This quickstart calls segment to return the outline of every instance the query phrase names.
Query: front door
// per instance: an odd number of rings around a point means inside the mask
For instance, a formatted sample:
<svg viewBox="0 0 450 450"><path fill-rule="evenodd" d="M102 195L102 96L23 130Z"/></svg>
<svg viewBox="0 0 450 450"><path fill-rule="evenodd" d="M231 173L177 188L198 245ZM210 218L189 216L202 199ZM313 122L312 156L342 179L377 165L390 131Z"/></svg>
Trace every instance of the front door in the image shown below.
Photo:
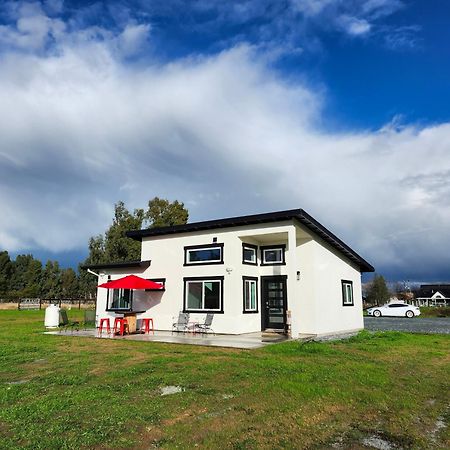
<svg viewBox="0 0 450 450"><path fill-rule="evenodd" d="M286 276L266 276L261 278L261 300L262 322L262 330L268 329L285 330L286 328L286 312L287 306L286 283Z"/></svg>

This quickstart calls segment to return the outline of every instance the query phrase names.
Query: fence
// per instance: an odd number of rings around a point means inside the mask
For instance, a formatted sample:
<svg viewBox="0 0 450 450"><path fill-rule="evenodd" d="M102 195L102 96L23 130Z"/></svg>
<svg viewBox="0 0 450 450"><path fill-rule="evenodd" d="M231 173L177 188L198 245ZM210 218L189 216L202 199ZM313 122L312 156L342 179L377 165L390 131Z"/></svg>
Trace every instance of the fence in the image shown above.
<svg viewBox="0 0 450 450"><path fill-rule="evenodd" d="M19 299L11 300L3 303L8 304L17 304L17 310L23 310L40 309L44 308L50 304L55 304L60 307L67 308L72 309L70 308L84 309L95 308L96 299L79 299L67 298L55 299L33 298L23 298Z"/></svg>

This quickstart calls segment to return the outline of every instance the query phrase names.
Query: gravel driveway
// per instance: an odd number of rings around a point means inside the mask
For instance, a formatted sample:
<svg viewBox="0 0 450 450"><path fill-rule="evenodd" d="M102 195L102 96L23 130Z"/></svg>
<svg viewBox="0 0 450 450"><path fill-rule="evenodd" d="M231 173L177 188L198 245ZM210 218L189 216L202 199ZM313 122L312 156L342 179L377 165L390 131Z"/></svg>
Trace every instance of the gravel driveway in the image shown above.
<svg viewBox="0 0 450 450"><path fill-rule="evenodd" d="M382 317L378 318L370 317L364 317L364 323L365 329L373 331L400 331L422 333L429 333L450 334L450 318L414 318L410 319L406 318L390 317Z"/></svg>

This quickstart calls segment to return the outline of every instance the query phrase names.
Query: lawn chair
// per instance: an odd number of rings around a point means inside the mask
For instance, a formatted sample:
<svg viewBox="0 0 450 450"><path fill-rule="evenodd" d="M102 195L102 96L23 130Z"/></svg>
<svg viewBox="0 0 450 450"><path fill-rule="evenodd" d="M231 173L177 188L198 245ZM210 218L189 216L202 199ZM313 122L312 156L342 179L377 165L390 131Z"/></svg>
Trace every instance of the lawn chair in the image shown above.
<svg viewBox="0 0 450 450"><path fill-rule="evenodd" d="M189 314L190 313L184 313L180 312L177 321L174 321L172 325L172 334L174 331L179 332L185 332L188 330ZM175 318L172 319L175 320Z"/></svg>
<svg viewBox="0 0 450 450"><path fill-rule="evenodd" d="M70 328L73 333L75 327L78 332L79 331L80 323L81 322L77 321L69 322L68 318L67 311L61 308L60 313L60 327L65 331L66 331Z"/></svg>
<svg viewBox="0 0 450 450"><path fill-rule="evenodd" d="M84 314L83 326L85 330L88 328L95 328L95 324L96 314L95 310L86 310L85 309Z"/></svg>
<svg viewBox="0 0 450 450"><path fill-rule="evenodd" d="M195 331L198 332L202 333L206 333L209 331L215 334L211 327L214 316L214 314L210 313L208 313L203 324L196 324L195 327Z"/></svg>

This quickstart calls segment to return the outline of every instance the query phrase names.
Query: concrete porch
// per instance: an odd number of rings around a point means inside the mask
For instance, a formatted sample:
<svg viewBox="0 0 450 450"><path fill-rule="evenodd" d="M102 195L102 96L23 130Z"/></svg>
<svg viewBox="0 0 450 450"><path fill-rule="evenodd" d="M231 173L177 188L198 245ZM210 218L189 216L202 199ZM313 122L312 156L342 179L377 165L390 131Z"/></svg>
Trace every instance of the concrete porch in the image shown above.
<svg viewBox="0 0 450 450"><path fill-rule="evenodd" d="M75 331L67 330L48 331L43 334L53 335L118 340L129 340L145 342L153 342L196 345L219 347L245 349L254 349L264 347L264 346L285 341L290 339L285 335L274 333L265 333L261 332L249 333L238 335L187 333L172 333L169 331L158 331L148 334L133 334L121 336L119 335L110 335L104 332L100 336L96 329L93 329Z"/></svg>

